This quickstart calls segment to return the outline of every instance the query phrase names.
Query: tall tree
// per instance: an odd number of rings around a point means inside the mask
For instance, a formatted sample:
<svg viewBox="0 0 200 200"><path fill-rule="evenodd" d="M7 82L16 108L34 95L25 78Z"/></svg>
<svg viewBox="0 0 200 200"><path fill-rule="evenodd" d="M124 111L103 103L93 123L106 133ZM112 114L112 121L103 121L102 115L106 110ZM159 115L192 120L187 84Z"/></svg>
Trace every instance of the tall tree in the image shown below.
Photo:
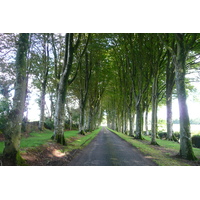
<svg viewBox="0 0 200 200"><path fill-rule="evenodd" d="M47 33L48 34L43 34L43 42L42 47L43 45L42 62L43 67L42 74L41 92L40 101L40 113L39 128L42 132L44 130L45 112L45 99L47 83L49 70L49 46L48 42L49 38L49 34Z"/></svg>
<svg viewBox="0 0 200 200"><path fill-rule="evenodd" d="M65 53L63 67L62 71L62 75L61 75L58 87L57 99L56 104L54 122L54 134L51 139L55 139L58 143L65 144L64 133L64 126L65 108L66 96L69 78L70 75L72 70L72 66L74 50L73 41L74 40L73 35L74 37L73 33L67 33L65 36Z"/></svg>
<svg viewBox="0 0 200 200"><path fill-rule="evenodd" d="M29 44L29 34L27 33L23 33L19 35L18 46L16 58L16 77L15 88L15 92L13 100L13 106L11 111L10 111L7 125L7 129L5 131L5 147L3 153L3 159L4 165L17 165L20 160L20 156L19 151L21 135L21 127L24 109L25 100L26 88L26 66L26 55L28 50Z"/></svg>
<svg viewBox="0 0 200 200"><path fill-rule="evenodd" d="M175 83L175 67L173 63L171 61L171 56L169 50L167 50L167 56L166 73L166 99L167 117L167 136L168 140L173 140L173 123L172 106L172 95Z"/></svg>
<svg viewBox="0 0 200 200"><path fill-rule="evenodd" d="M186 59L189 51L195 43L197 36L197 34L184 34L178 33L174 35L177 43L177 47L176 51L174 64L175 64L176 81L176 85L178 98L179 106L180 126L180 156L187 159L194 160L196 159L193 152L191 139L190 124L189 116L186 101L185 79L186 65Z"/></svg>
<svg viewBox="0 0 200 200"><path fill-rule="evenodd" d="M152 130L152 135L151 144L157 144L156 140L157 132L157 113L159 98L159 84L162 83L162 76L160 76L164 73L165 67L164 69L165 65L164 63L166 59L166 53L164 50L162 42L161 44L160 42L157 34L149 34L150 45L149 48L149 59L152 70L152 95L151 93L152 99L152 122L151 120L152 125L151 132ZM165 82L163 81L164 86L165 86Z"/></svg>
<svg viewBox="0 0 200 200"><path fill-rule="evenodd" d="M81 43L81 35L83 34L76 34L76 38L74 33L67 33L65 37L65 51L63 67L61 71L61 75L59 77L59 81L57 93L57 97L55 110L54 125L54 134L51 139L55 139L58 143L65 144L64 134L64 130L65 112L66 97L68 86L72 84L72 83L75 79L77 75L77 73L78 67L76 67L74 75L72 77L73 65L74 67L73 63L74 55L76 53L78 48L82 50L79 55L77 59L76 57L76 62L79 63L86 50L88 43L89 39L89 35L87 38L86 43L87 44ZM81 44L84 48L80 48ZM55 55L54 53L54 57L56 58ZM78 63L77 66L79 66Z"/></svg>

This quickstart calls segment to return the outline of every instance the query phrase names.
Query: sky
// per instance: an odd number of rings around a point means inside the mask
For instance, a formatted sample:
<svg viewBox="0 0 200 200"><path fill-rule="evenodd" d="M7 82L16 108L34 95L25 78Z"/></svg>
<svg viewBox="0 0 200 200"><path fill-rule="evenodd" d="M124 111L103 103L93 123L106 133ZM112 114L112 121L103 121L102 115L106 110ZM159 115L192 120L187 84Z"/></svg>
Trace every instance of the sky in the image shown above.
<svg viewBox="0 0 200 200"><path fill-rule="evenodd" d="M29 120L31 121L35 121L39 120L39 114L40 112L38 104L36 102L36 98L37 100L38 96L35 91L35 93L32 93L32 98L30 99L29 106ZM199 112L200 108L200 102L195 102L190 96L187 100L188 110L190 118L196 119L194 118L200 118ZM174 99L176 100L173 100L173 119L179 119L179 110L178 99ZM163 106L158 108L158 118L161 119L166 119L166 106ZM50 103L48 99L48 97L46 97L47 105L50 110ZM199 87L198 91L200 91L200 87ZM200 83L198 83L199 85L200 85Z"/></svg>
<svg viewBox="0 0 200 200"><path fill-rule="evenodd" d="M187 100L188 110L190 118L191 119L200 118L199 112L200 108L200 99L198 99L198 92L200 93L200 82L192 82L191 84L197 89L197 93L196 95L197 99L194 101L192 94L188 96ZM35 121L39 120L39 116L40 112L39 107L37 102L36 104L36 99L37 99L39 94L40 94L39 90L31 88L31 97L28 108L28 117L30 121ZM173 119L179 119L179 110L178 99L175 99L174 98L172 107L173 111ZM166 120L166 106L163 106L158 108L158 119L162 119ZM47 95L46 96L46 106L47 104L49 111L50 109L50 102ZM30 83L31 85L31 80ZM149 117L150 119L150 116Z"/></svg>
<svg viewBox="0 0 200 200"><path fill-rule="evenodd" d="M190 119L200 118L199 112L198 112L200 109L200 98L198 98L198 93L200 93L200 82L192 82L191 85L192 85L196 88L197 92L195 93L196 95L196 99L195 101L193 97L191 92L190 95L189 93L187 100L188 111L189 113ZM173 102L172 108L173 114L173 119L179 119L179 108L178 99L174 99ZM159 107L158 112L158 118L162 119L166 119L166 106L161 106L163 107Z"/></svg>

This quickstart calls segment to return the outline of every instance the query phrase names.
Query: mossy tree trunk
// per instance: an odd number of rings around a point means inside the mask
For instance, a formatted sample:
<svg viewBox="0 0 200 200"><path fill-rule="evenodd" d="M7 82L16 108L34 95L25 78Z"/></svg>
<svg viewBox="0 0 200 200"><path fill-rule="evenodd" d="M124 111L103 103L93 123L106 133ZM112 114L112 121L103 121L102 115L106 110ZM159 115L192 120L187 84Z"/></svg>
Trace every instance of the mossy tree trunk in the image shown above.
<svg viewBox="0 0 200 200"><path fill-rule="evenodd" d="M128 110L129 124L130 128L129 135L132 136L134 135L134 129L133 131L134 125L133 127L134 119L132 114L132 110L130 107Z"/></svg>
<svg viewBox="0 0 200 200"><path fill-rule="evenodd" d="M158 99L158 94L157 96L158 90L158 74L159 73L155 74L153 81L152 90L152 114L151 129L152 133L151 140L151 144L153 145L157 145L156 139L157 131L157 115Z"/></svg>
<svg viewBox="0 0 200 200"><path fill-rule="evenodd" d="M196 158L193 151L192 147L191 136L190 127L190 123L187 105L186 102L185 78L185 72L187 52L185 41L184 34L175 34L177 43L177 49L175 65L176 81L176 85L178 98L179 106L180 126L180 156L183 158L191 160L195 160Z"/></svg>
<svg viewBox="0 0 200 200"><path fill-rule="evenodd" d="M65 55L63 68L63 72L60 78L57 94L57 98L55 111L54 124L54 134L51 138L57 141L55 142L65 145L64 132L65 114L65 110L66 96L68 83L70 74L72 69L73 55L74 50L73 45L73 33L67 33L65 37Z"/></svg>
<svg viewBox="0 0 200 200"><path fill-rule="evenodd" d="M29 46L29 35L28 33L24 34L23 33L19 35L19 37L18 46L16 58L16 73L15 92L13 100L13 107L9 115L7 127L5 131L5 147L3 151L3 165L17 165L20 158L19 150L21 137L21 127L25 103L26 89L27 83L26 85L27 78L26 73L27 69L26 62L26 56Z"/></svg>
<svg viewBox="0 0 200 200"><path fill-rule="evenodd" d="M80 97L79 101L80 109L80 113L79 130L80 134L84 134L85 132L85 111L86 105L88 98L89 85L91 77L92 71L93 65L92 67L91 60L89 62L89 56L87 51L85 54L85 68L83 67L81 61L80 64L80 68L79 66L80 74L79 79Z"/></svg>
<svg viewBox="0 0 200 200"><path fill-rule="evenodd" d="M55 63L55 68L56 78L59 78L58 88L57 93L57 97L55 109L54 124L54 134L51 139L55 139L58 143L65 145L64 133L65 115L65 109L66 99L67 89L70 84L74 81L77 75L78 68L76 68L73 78L70 77L73 65L73 60L75 51L77 54L77 50L80 45L81 41L81 35L83 34L78 34L76 39L74 38L74 34L72 33L67 33L65 36L65 53L63 67L60 74L59 72L56 64ZM78 58L78 63L79 63L86 50L89 40L89 35L88 38L83 50ZM55 46L53 44L54 58L56 62L57 59L57 55ZM53 36L52 34L52 38L53 40Z"/></svg>
<svg viewBox="0 0 200 200"><path fill-rule="evenodd" d="M141 101L139 100L136 105L136 138L139 139L143 139L142 134L142 132L143 128L142 130L143 122L143 115L141 105Z"/></svg>

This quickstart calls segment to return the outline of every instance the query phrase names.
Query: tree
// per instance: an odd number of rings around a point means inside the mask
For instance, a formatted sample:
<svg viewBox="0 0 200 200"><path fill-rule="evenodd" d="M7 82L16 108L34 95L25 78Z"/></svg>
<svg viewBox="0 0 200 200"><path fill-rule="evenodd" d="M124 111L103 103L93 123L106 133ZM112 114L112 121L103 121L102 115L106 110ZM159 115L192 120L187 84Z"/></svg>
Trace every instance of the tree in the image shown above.
<svg viewBox="0 0 200 200"><path fill-rule="evenodd" d="M144 107L143 109L144 94L147 92L151 82L150 82L152 74L151 73L151 66L148 65L148 50L146 45L149 43L148 35L142 34L136 34L132 36L130 33L129 37L130 43L131 59L130 57L131 65L130 63L131 67L130 70L132 82L133 90L133 94L135 103L136 117L136 138L139 139L143 139L142 135L143 129L143 119Z"/></svg>
<svg viewBox="0 0 200 200"><path fill-rule="evenodd" d="M69 78L72 70L72 66L74 50L75 46L73 46L73 39L74 41L73 35L74 37L73 33L67 33L65 36L65 53L63 67L62 72L59 83L58 88L57 98L56 103L55 113L54 122L54 134L52 137L53 140L54 138L57 142L58 143L65 144L64 133L64 126L65 108L66 96Z"/></svg>
<svg viewBox="0 0 200 200"><path fill-rule="evenodd" d="M86 129L85 120L85 115L86 105L88 98L89 85L91 77L92 67L91 54L87 51L86 50L87 47L90 39L90 34L87 35L89 36L85 35L84 39L86 44L87 45L83 46L83 51L80 47L79 50L80 51L76 53L81 55L77 55L78 74L74 86L78 86L75 89L77 92L79 100L80 114L79 129L79 133L81 134L85 134L85 127Z"/></svg>
<svg viewBox="0 0 200 200"><path fill-rule="evenodd" d="M167 136L168 140L176 140L175 136L173 134L173 123L172 100L172 96L175 84L175 66L173 62L174 57L172 55L170 52L171 52L168 47L166 50L167 54L166 63L166 104L167 114L166 118L167 122ZM166 44L172 48L170 49L175 49L176 46L175 39L173 36L173 34L159 34L160 42L162 42L166 47L165 43Z"/></svg>
<svg viewBox="0 0 200 200"><path fill-rule="evenodd" d="M74 55L77 51L78 47L80 47L81 41L81 34L77 34L77 37L74 37L75 34L71 33L67 33L65 36L65 51L63 67L61 71L61 73L58 86L56 104L55 110L54 125L54 134L51 139L55 139L58 143L65 144L64 133L65 110L66 98L66 96L68 87L75 79L77 75L77 72L78 68L77 66L73 78L71 73L73 70L73 63ZM89 38L88 36L85 46L84 44L82 44L84 47L82 51L76 61L79 63L86 50Z"/></svg>
<svg viewBox="0 0 200 200"><path fill-rule="evenodd" d="M157 111L159 99L160 92L159 89L159 85L163 86L162 85L162 81L165 86L165 82L163 81L162 80L162 73L163 75L165 69L165 65L164 63L166 59L166 53L164 50L162 42L161 44L160 42L157 34L150 34L149 37L150 45L148 49L149 49L149 63L152 69L152 92L151 94L152 98L151 103L152 101L152 114L151 127L152 125L151 131L152 133L151 144L156 145L157 145L156 139L157 133Z"/></svg>
<svg viewBox="0 0 200 200"><path fill-rule="evenodd" d="M47 83L50 64L49 61L49 46L48 42L49 38L49 33L41 35L43 36L43 40L42 44L43 48L42 61L43 68L42 73L41 93L40 100L40 113L39 128L42 132L44 129L44 125L45 117L44 113L45 109L45 99Z"/></svg>
<svg viewBox="0 0 200 200"><path fill-rule="evenodd" d="M186 102L185 78L186 64L186 60L189 50L191 50L192 46L194 45L197 38L197 34L184 34L176 33L175 36L177 47L175 54L175 61L174 59L176 78L176 86L178 98L179 106L180 126L180 156L187 159L191 160L195 160L196 158L193 151L192 146L191 140L190 123L187 105Z"/></svg>
<svg viewBox="0 0 200 200"><path fill-rule="evenodd" d="M21 133L21 127L24 109L25 100L26 88L26 55L29 45L29 34L27 33L23 33L19 35L18 45L16 59L16 77L15 88L15 92L13 100L13 105L12 109L9 114L7 126L7 128L5 131L5 147L3 153L3 159L4 165L17 165L20 160L19 149L20 145Z"/></svg>

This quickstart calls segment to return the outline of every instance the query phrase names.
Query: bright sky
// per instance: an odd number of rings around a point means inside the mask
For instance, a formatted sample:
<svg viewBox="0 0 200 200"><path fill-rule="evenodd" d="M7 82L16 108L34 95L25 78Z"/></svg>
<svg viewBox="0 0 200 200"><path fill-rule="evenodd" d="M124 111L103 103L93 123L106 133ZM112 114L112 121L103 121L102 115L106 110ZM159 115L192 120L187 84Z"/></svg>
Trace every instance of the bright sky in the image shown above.
<svg viewBox="0 0 200 200"><path fill-rule="evenodd" d="M200 108L200 97L199 100L198 98L199 102L193 100L192 96L189 96L187 99L188 112L189 112L190 119L200 118L199 112ZM179 119L179 110L178 99L174 99L176 100L173 100L173 119ZM158 118L165 119L166 119L166 106L164 106L158 109ZM191 84L197 89L197 92L200 92L200 84L199 82L195 82Z"/></svg>
<svg viewBox="0 0 200 200"><path fill-rule="evenodd" d="M190 101L188 100L187 102L188 110L190 118L199 118L200 116L198 111L200 110L200 102L196 102ZM173 101L173 106L172 110L173 114L173 119L179 119L179 110L178 99L177 99ZM166 106L165 106L158 108L158 118L161 119L166 119Z"/></svg>

